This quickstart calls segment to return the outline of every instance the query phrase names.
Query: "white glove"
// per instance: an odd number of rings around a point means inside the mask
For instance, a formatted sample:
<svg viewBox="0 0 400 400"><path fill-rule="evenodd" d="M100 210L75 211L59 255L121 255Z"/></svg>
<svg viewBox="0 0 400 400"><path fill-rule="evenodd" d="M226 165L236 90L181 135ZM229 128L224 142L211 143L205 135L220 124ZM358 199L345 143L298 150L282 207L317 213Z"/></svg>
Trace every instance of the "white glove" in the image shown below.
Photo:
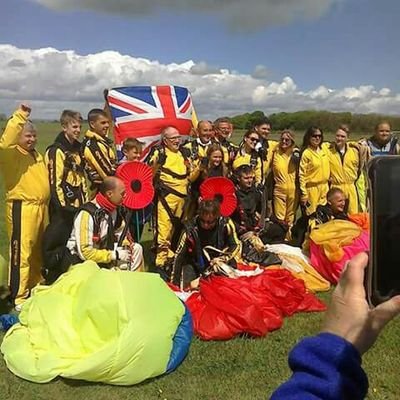
<svg viewBox="0 0 400 400"><path fill-rule="evenodd" d="M118 247L114 250L112 259L118 261L123 261L127 262L130 261L131 256L129 250L124 249L120 247Z"/></svg>
<svg viewBox="0 0 400 400"><path fill-rule="evenodd" d="M131 255L129 250L124 249L120 247L117 247L116 251L118 256L118 260L127 262L130 261Z"/></svg>

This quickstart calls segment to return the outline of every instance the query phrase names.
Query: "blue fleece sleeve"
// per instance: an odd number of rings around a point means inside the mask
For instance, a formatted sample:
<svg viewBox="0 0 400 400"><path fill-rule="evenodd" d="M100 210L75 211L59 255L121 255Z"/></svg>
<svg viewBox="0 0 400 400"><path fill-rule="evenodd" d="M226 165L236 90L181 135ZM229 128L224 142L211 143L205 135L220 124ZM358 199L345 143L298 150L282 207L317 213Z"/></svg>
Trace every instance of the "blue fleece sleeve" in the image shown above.
<svg viewBox="0 0 400 400"><path fill-rule="evenodd" d="M327 333L322 333L316 336L304 339L294 347L289 356L289 365L293 373L292 377L284 383L273 393L271 400L300 400L353 400L364 399L368 389L368 379L361 366L361 357L353 345L341 337Z"/></svg>

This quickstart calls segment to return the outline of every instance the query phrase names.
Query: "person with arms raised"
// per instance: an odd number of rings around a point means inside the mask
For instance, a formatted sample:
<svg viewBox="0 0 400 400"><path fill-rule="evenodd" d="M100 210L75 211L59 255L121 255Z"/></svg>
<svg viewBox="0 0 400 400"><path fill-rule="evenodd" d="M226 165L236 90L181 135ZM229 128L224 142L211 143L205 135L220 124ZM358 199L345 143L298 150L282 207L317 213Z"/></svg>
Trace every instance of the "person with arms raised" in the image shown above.
<svg viewBox="0 0 400 400"><path fill-rule="evenodd" d="M6 197L6 221L8 237L10 244L10 264L9 283L12 301L17 312L29 296L32 288L41 282L42 252L42 240L44 231L48 222L48 206L50 195L50 190L46 166L42 155L36 151L37 133L35 126L28 119L31 112L30 106L26 104L21 104L8 121L0 140L0 169L5 183Z"/></svg>

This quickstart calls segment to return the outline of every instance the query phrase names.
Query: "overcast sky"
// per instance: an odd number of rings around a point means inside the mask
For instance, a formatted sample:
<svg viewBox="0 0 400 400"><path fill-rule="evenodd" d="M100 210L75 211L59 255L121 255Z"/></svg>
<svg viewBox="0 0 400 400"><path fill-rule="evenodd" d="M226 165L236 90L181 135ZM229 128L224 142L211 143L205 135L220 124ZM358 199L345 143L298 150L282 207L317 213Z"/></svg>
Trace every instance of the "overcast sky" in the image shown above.
<svg viewBox="0 0 400 400"><path fill-rule="evenodd" d="M63 108L74 108L85 114L92 106L102 106L102 89L118 86L137 85L174 84L189 87L200 118L212 118L260 109L267 113L308 109L326 109L334 111L369 112L400 114L399 33L400 2L395 0L107 0L6 0L2 2L2 22L0 26L0 111L9 114L20 100L29 100L34 108L33 116L37 118L57 118Z"/></svg>

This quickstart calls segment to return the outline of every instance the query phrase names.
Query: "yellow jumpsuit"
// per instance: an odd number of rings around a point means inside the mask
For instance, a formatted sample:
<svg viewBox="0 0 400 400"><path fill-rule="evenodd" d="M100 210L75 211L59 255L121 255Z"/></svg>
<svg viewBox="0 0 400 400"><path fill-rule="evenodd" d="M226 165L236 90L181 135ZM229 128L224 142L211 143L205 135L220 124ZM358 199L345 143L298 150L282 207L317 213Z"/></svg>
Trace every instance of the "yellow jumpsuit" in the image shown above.
<svg viewBox="0 0 400 400"><path fill-rule="evenodd" d="M208 148L211 143L205 144L203 144L198 138L194 139L194 140L184 144L183 147L188 150L190 154L190 158L195 162L199 161L204 158L207 157L207 152Z"/></svg>
<svg viewBox="0 0 400 400"><path fill-rule="evenodd" d="M158 162L160 154L160 149L155 151L149 162L153 167L156 172L156 188L158 197L157 206L157 224L156 241L157 245L156 256L156 265L162 267L175 256L171 246L171 241L174 231L175 226L166 208L161 201L165 201L171 213L175 218L182 219L184 210L185 200L188 194L188 168L187 162L180 151L174 152L165 147L163 151L165 151L165 162L159 167Z"/></svg>
<svg viewBox="0 0 400 400"><path fill-rule="evenodd" d="M301 198L303 200L307 199L306 212L308 216L315 212L318 205L323 205L327 203L326 196L329 189L330 168L329 161L329 157L325 148L314 150L309 147L303 151L300 159L299 174L299 178Z"/></svg>
<svg viewBox="0 0 400 400"><path fill-rule="evenodd" d="M273 200L273 204L274 214L277 219L284 221L290 225L292 225L294 221L298 202L296 188L296 182L297 166L292 159L292 147L285 152L277 147L273 154L271 164L274 181Z"/></svg>
<svg viewBox="0 0 400 400"><path fill-rule="evenodd" d="M268 146L267 150L265 153L265 155L262 160L263 170L263 179L265 180L267 176L271 169L271 166L274 152L277 148L279 142L272 140L267 140Z"/></svg>
<svg viewBox="0 0 400 400"><path fill-rule="evenodd" d="M357 192L355 184L358 178L360 169L360 161L358 149L354 146L347 144L345 148L345 151L342 155L336 148L335 143L328 146L328 150L330 169L330 183L332 188L339 188L344 192L345 196L349 203L348 210L348 214L354 214L359 212L359 204Z"/></svg>
<svg viewBox="0 0 400 400"><path fill-rule="evenodd" d="M106 137L101 136L92 131L88 130L85 135L83 142L82 141L83 154L85 161L85 168L89 179L95 187L103 181L105 177L114 175L116 168L116 155L111 140Z"/></svg>
<svg viewBox="0 0 400 400"><path fill-rule="evenodd" d="M232 166L233 172L237 169L242 165L251 165L251 161L252 157L250 153L246 153L243 147L238 152L233 162ZM254 168L255 178L255 183L258 184L262 183L263 172L262 169L262 163L261 159L257 154L256 159L256 164Z"/></svg>
<svg viewBox="0 0 400 400"><path fill-rule="evenodd" d="M42 253L42 238L48 219L48 205L50 192L46 166L42 156L36 151L28 152L17 144L19 135L22 131L28 116L24 111L17 110L9 120L0 141L0 170L3 176L6 192L6 221L8 237L10 241L10 259L9 282L12 299L16 305L22 304L29 295L31 289L41 281Z"/></svg>
<svg viewBox="0 0 400 400"><path fill-rule="evenodd" d="M223 154L223 161L228 167L233 161L233 160L239 149L239 146L238 146L227 140L223 142L216 141L217 144L219 144L222 150Z"/></svg>

